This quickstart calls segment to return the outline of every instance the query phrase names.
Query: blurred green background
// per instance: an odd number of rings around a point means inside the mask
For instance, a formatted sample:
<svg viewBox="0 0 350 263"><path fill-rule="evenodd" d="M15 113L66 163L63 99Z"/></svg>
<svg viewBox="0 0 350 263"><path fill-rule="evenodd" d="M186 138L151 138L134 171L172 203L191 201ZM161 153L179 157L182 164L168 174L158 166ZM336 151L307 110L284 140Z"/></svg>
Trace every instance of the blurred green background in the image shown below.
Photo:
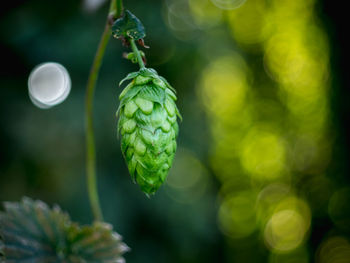
<svg viewBox="0 0 350 263"><path fill-rule="evenodd" d="M340 62L340 30L334 26L341 23L330 1L300 0L124 0L124 5L141 19L147 30L146 44L151 47L146 53L149 66L154 68L176 88L178 93L178 106L184 118L181 124L176 158L167 181L153 198L148 199L131 180L121 154L117 133L115 113L121 88L117 84L126 74L138 68L122 58L122 53L127 50L115 38L110 41L101 70L95 97L95 126L99 188L105 219L112 224L132 249L125 257L127 262L196 262L343 263L350 262L350 192L347 131L348 93L342 86L344 70ZM86 224L92 221L85 183L84 99L88 73L104 26L108 5L105 1L57 1L29 0L11 2L1 9L0 32L1 57L0 134L0 201L18 200L24 195L52 204L56 203L69 212L73 220ZM58 62L66 67L72 79L72 90L65 102L48 110L41 110L33 105L28 96L27 77L36 64L48 61Z"/></svg>

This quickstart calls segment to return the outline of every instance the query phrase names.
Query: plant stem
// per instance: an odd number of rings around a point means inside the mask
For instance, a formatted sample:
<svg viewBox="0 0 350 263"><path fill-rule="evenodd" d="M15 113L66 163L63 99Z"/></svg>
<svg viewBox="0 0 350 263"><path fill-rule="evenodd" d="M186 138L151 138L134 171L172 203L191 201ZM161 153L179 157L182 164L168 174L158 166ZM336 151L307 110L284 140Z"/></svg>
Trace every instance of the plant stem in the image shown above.
<svg viewBox="0 0 350 263"><path fill-rule="evenodd" d="M118 15L117 17L121 16L123 12L123 4L122 0L116 0L116 5L117 3L116 9L117 7L116 11Z"/></svg>
<svg viewBox="0 0 350 263"><path fill-rule="evenodd" d="M131 39L130 37L130 43L133 51L137 58L140 68L140 69L145 68L145 66L140 53L135 43L134 39Z"/></svg>
<svg viewBox="0 0 350 263"><path fill-rule="evenodd" d="M86 131L86 169L88 193L91 207L94 217L95 221L103 221L103 217L99 201L98 191L97 187L96 170L96 157L94 136L93 123L93 102L94 92L96 85L98 77L99 72L105 52L108 43L111 35L110 28L111 26L107 18L106 26L103 33L93 62L88 80L86 91L86 108L85 113L86 123L85 127ZM113 14L114 18L119 17L122 11L122 0L111 0L108 17Z"/></svg>

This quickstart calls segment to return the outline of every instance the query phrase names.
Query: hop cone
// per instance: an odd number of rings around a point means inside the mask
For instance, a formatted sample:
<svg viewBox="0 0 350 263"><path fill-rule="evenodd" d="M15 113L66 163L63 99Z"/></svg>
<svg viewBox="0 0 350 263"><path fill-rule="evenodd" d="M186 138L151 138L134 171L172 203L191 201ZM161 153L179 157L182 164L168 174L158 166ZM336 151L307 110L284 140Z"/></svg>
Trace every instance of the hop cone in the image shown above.
<svg viewBox="0 0 350 263"><path fill-rule="evenodd" d="M130 73L122 82L132 79L131 83L124 89L120 95L120 105L117 114L119 113L118 129L121 134L121 148L131 176L140 186L142 191L148 194L153 194L162 184L166 178L174 157L176 149L176 140L178 132L177 116L181 118L175 103L176 99L175 91L164 78L160 77L155 70L143 68L138 72Z"/></svg>

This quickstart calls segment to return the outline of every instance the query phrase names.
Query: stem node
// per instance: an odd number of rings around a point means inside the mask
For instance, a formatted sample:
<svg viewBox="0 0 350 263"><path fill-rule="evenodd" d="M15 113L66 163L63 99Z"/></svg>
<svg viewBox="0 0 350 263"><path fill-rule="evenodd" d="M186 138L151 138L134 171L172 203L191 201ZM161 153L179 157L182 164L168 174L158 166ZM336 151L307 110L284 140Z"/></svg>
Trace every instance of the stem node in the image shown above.
<svg viewBox="0 0 350 263"><path fill-rule="evenodd" d="M139 64L140 68L141 69L145 68L145 65L140 53L140 52L137 47L135 42L134 39L130 38L129 41L131 45L133 51L136 56L137 59Z"/></svg>

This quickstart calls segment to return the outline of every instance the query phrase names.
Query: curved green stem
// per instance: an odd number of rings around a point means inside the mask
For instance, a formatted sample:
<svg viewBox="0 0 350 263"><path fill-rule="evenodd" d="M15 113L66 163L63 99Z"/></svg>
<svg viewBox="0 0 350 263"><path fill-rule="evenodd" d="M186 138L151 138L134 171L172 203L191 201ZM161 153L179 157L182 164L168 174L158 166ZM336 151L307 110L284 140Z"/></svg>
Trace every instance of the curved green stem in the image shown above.
<svg viewBox="0 0 350 263"><path fill-rule="evenodd" d="M91 207L95 220L99 221L103 221L103 217L102 212L100 206L98 194L96 174L96 157L94 137L93 122L93 101L94 93L98 77L99 72L105 52L108 43L111 35L110 28L111 26L107 18L106 26L103 33L93 62L88 80L86 91L86 109L85 113L86 123L86 169L88 193ZM122 10L122 5L121 0L111 0L109 11L109 17L112 13L114 17L120 17Z"/></svg>
<svg viewBox="0 0 350 263"><path fill-rule="evenodd" d="M145 66L140 53L135 43L134 39L129 38L131 39L129 40L134 54L136 55L140 68L140 69L145 68Z"/></svg>

